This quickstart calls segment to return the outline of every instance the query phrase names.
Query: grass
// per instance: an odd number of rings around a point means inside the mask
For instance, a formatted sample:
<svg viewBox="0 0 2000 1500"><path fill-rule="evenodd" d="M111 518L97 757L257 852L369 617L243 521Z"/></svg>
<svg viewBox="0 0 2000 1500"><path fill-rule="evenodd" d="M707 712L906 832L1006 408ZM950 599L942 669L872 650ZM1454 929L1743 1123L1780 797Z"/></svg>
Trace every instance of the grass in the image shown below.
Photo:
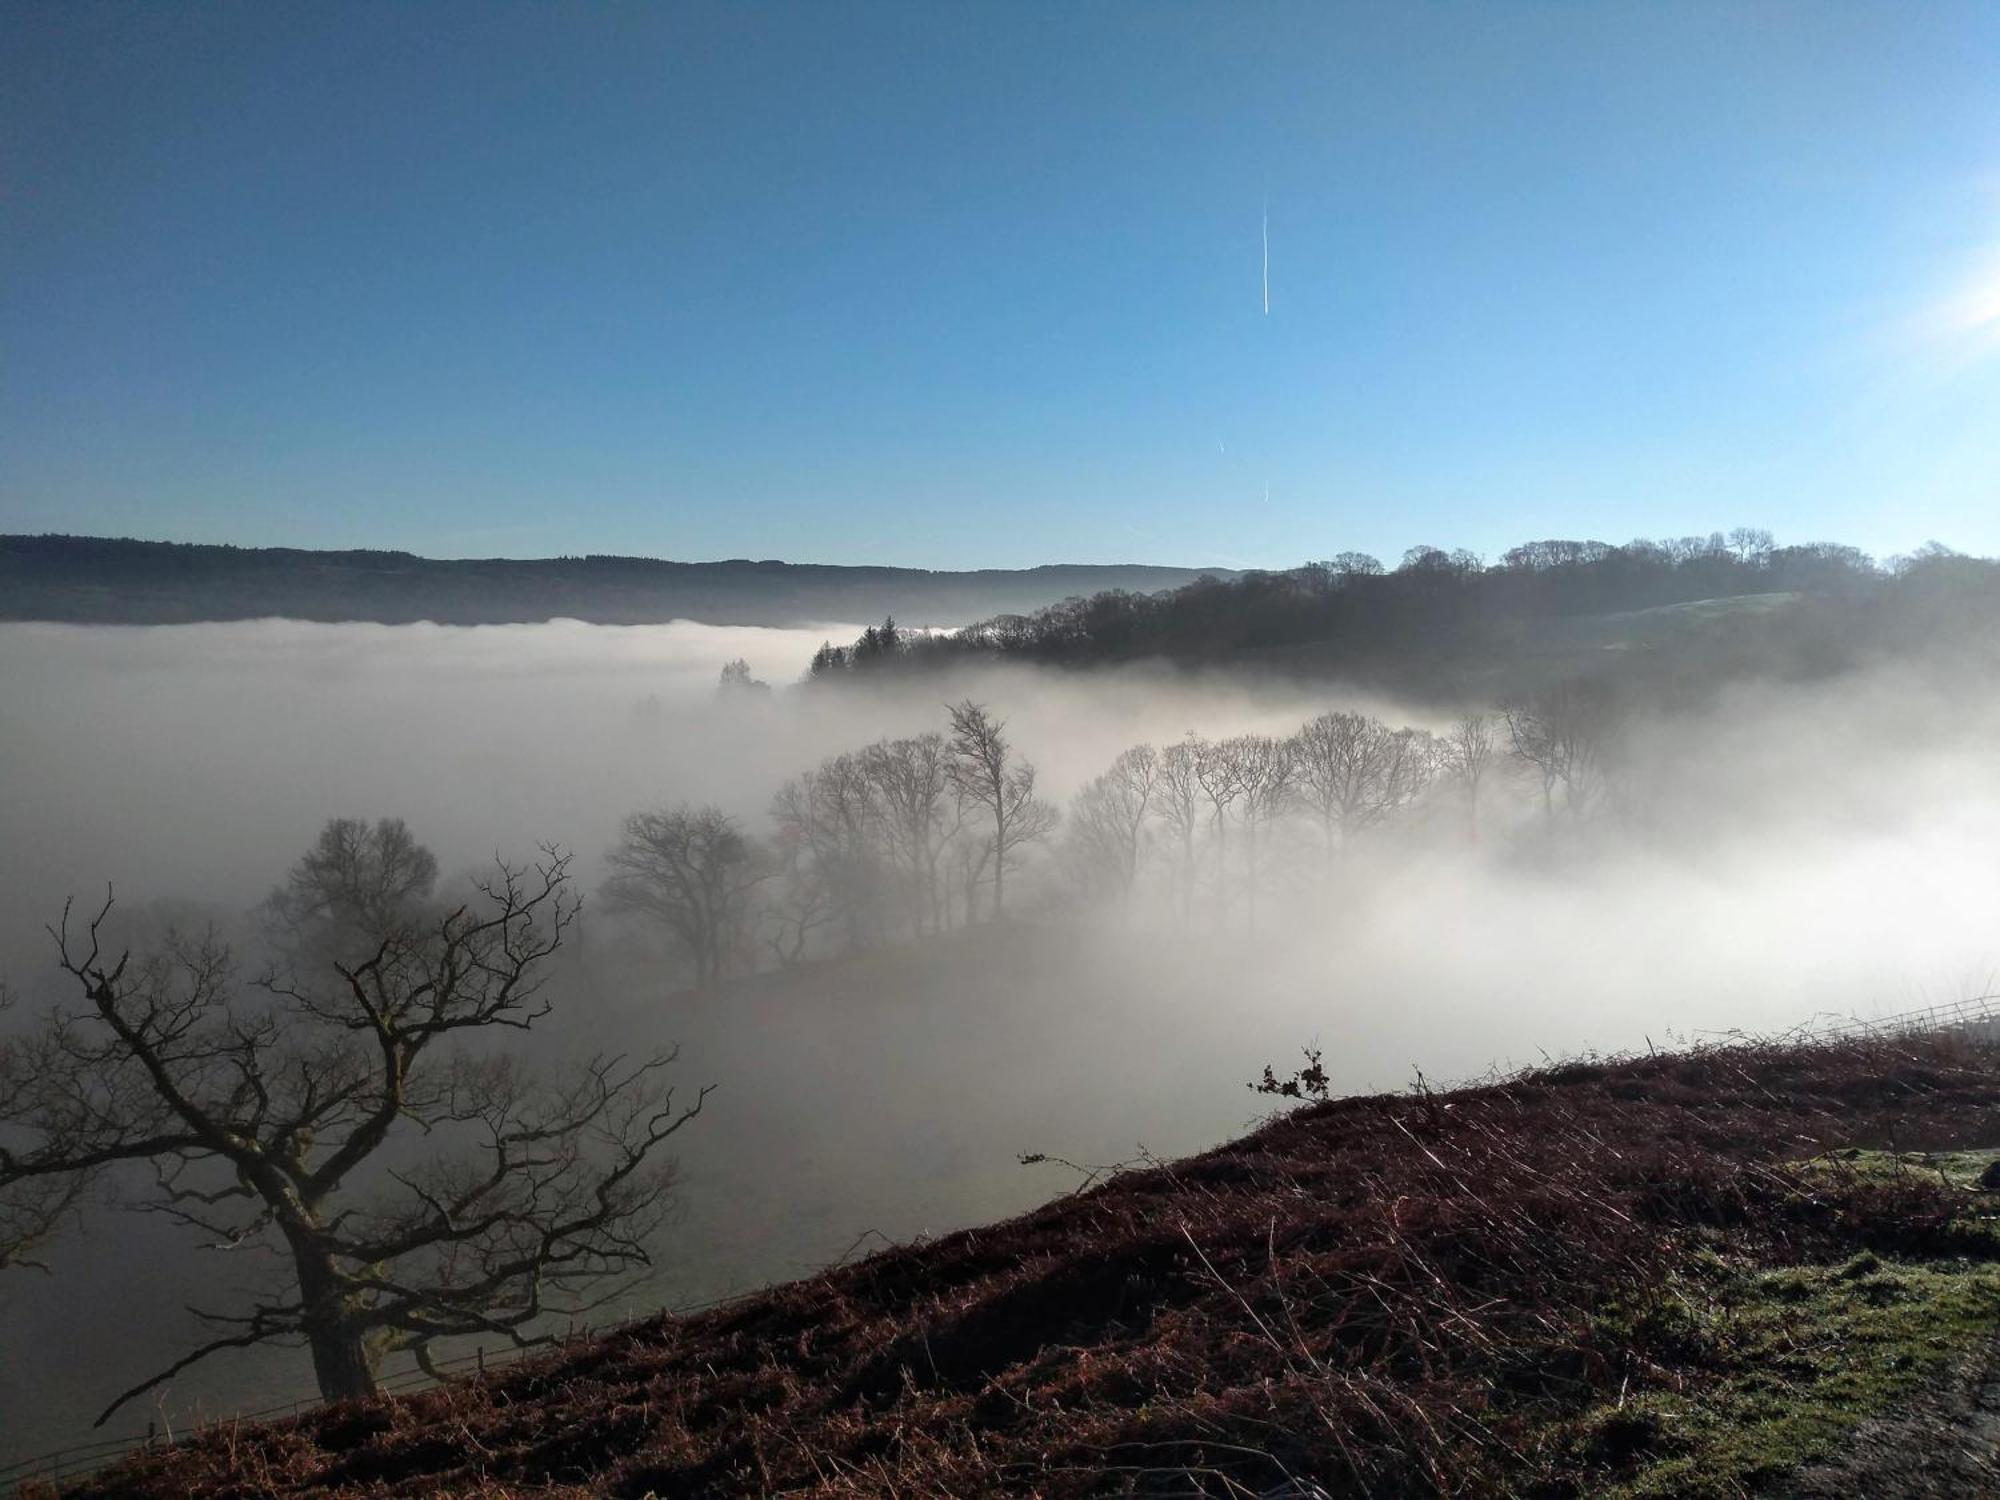
<svg viewBox="0 0 2000 1500"><path fill-rule="evenodd" d="M1456 1092L1339 1100L1299 1109L1214 1152L1116 1177L1015 1220L887 1252L708 1315L646 1321L561 1354L437 1391L204 1436L99 1478L90 1493L711 1496L1248 1495L1413 1496L1734 1496L1758 1493L1939 1373L2000 1322L2000 1258L1972 1181L2000 1139L2000 1050L1936 1040L1749 1047L1563 1066Z"/></svg>
<svg viewBox="0 0 2000 1500"><path fill-rule="evenodd" d="M1903 1262L1864 1252L1841 1265L1769 1269L1718 1263L1677 1278L1667 1294L1686 1319L1680 1331L1697 1372L1684 1387L1601 1404L1580 1417L1573 1430L1579 1468L1599 1470L1603 1496L1642 1500L1714 1500L1760 1493L1776 1481L1833 1452L1864 1420L1887 1411L1940 1378L2000 1326L2000 1255Z"/></svg>

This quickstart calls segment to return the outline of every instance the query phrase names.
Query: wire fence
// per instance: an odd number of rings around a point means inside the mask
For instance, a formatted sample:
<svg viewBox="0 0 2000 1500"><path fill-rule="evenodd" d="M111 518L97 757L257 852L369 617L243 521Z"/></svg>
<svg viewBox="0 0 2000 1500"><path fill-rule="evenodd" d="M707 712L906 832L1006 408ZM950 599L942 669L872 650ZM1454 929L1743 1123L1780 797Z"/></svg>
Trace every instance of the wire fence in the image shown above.
<svg viewBox="0 0 2000 1500"><path fill-rule="evenodd" d="M55 1487L86 1476L136 1452L177 1446L219 1425L262 1421L300 1414L324 1404L316 1398L306 1397L201 1423L178 1435L152 1424L147 1431L71 1446L0 1466L0 1496L14 1496L34 1486ZM2000 1040L2000 991L1871 1019L1854 1016L1821 1018L1801 1029L1804 1034L1823 1039L1878 1036L1885 1037L1964 1032L1989 1040ZM686 1317L748 1300L769 1289L759 1288L732 1295L660 1310L594 1329L579 1327L548 1341L517 1348L510 1344L490 1353L482 1346L462 1355L432 1362L432 1368L444 1374L480 1374L659 1317ZM381 1379L378 1387L384 1395L412 1394L439 1385L438 1377L419 1367Z"/></svg>
<svg viewBox="0 0 2000 1500"><path fill-rule="evenodd" d="M1813 1035L1829 1039L1875 1036L1902 1036L1952 1032L1963 1032L2000 1039L2000 991L1871 1019L1850 1016L1830 1020L1809 1029Z"/></svg>

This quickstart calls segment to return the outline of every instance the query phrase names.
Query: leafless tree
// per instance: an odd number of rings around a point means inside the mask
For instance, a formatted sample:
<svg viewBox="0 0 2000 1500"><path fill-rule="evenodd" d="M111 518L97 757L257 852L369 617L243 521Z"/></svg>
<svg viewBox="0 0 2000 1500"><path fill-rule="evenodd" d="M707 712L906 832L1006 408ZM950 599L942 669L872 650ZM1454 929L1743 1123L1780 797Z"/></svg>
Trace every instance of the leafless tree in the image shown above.
<svg viewBox="0 0 2000 1500"><path fill-rule="evenodd" d="M288 959L310 964L340 957L362 957L388 934L406 932L433 919L437 863L430 851L418 843L402 819L381 819L371 825L365 819L335 818L325 824L313 845L260 907L268 936Z"/></svg>
<svg viewBox="0 0 2000 1500"><path fill-rule="evenodd" d="M902 886L911 929L918 934L942 929L946 919L943 860L946 848L961 825L959 809L951 794L950 752L942 733L929 732L912 737L881 741L862 752L862 766L877 809L883 839Z"/></svg>
<svg viewBox="0 0 2000 1500"><path fill-rule="evenodd" d="M1546 822L1553 823L1559 791L1563 807L1572 817L1581 818L1604 791L1604 756L1612 723L1612 704L1604 686L1586 679L1570 679L1502 707L1512 755L1540 784Z"/></svg>
<svg viewBox="0 0 2000 1500"><path fill-rule="evenodd" d="M371 1394L383 1354L406 1348L430 1368L433 1340L477 1333L536 1343L546 1315L598 1305L647 1260L646 1242L665 1208L672 1173L661 1147L699 1112L705 1091L678 1107L663 1075L674 1055L594 1058L564 1080L541 1080L492 1046L459 1046L532 1025L551 1011L544 970L576 912L565 855L551 847L530 867L497 863L494 874L420 928L386 932L365 959L274 969L244 991L231 952L214 937L176 937L141 957L105 947L110 898L79 933L68 910L51 934L82 1003L54 1009L6 1055L0 1082L0 1195L25 1184L143 1168L152 1181L119 1201L182 1225L233 1258L265 1251L288 1269L278 1291L245 1294L232 1310L198 1312L216 1335L117 1397L99 1419L211 1354L262 1343L305 1344L327 1400Z"/></svg>
<svg viewBox="0 0 2000 1500"><path fill-rule="evenodd" d="M707 987L728 974L748 950L753 896L777 871L771 853L718 807L680 808L630 814L623 822L620 841L606 856L611 872L602 889L607 906L653 919L664 928L691 966L697 987Z"/></svg>
<svg viewBox="0 0 2000 1500"><path fill-rule="evenodd" d="M993 891L992 914L997 918L1004 913L1005 876L1010 863L1018 859L1021 850L1052 832L1059 818L1055 809L1036 796L1036 772L1031 762L1014 756L1004 733L1004 724L981 705L968 700L948 707L951 722L949 772L961 804L991 825L991 834L985 841L989 849Z"/></svg>
<svg viewBox="0 0 2000 1500"><path fill-rule="evenodd" d="M982 835L956 837L947 848L948 879L946 883L947 907L947 926L956 923L970 924L976 920L981 890L992 862L992 838Z"/></svg>
<svg viewBox="0 0 2000 1500"><path fill-rule="evenodd" d="M1323 714L1304 725L1292 740L1298 796L1318 819L1329 859L1359 834L1383 821L1419 796L1429 777L1424 741L1411 733L1395 731L1370 716L1348 711Z"/></svg>
<svg viewBox="0 0 2000 1500"><path fill-rule="evenodd" d="M1215 915L1217 926L1225 920L1227 908L1227 810L1241 792L1235 759L1223 743L1200 742L1194 765L1194 776L1208 803L1215 845L1216 901Z"/></svg>
<svg viewBox="0 0 2000 1500"><path fill-rule="evenodd" d="M1167 747L1160 755L1153 807L1166 827L1175 850L1175 876L1180 895L1182 923L1191 921L1196 872L1196 841L1204 815L1205 794L1198 773L1207 743L1191 733L1183 740Z"/></svg>
<svg viewBox="0 0 2000 1500"><path fill-rule="evenodd" d="M845 753L827 758L812 770L783 784L770 806L782 863L808 876L819 899L831 904L836 915L833 924L843 928L850 951L878 942L884 926L888 883L882 809L863 754Z"/></svg>
<svg viewBox="0 0 2000 1500"><path fill-rule="evenodd" d="M1443 737L1440 753L1440 771L1462 789L1465 799L1469 842L1478 841L1480 792L1493 766L1496 749L1492 720L1484 713L1467 712L1460 715Z"/></svg>
<svg viewBox="0 0 2000 1500"><path fill-rule="evenodd" d="M1265 735L1243 735L1222 742L1216 750L1229 761L1245 838L1246 921L1255 930L1259 880L1259 828L1281 816L1291 802L1296 763L1292 742Z"/></svg>
<svg viewBox="0 0 2000 1500"><path fill-rule="evenodd" d="M1774 537L1768 529L1737 526L1728 535L1729 548L1739 561L1748 564L1762 564L1767 561L1775 545Z"/></svg>
<svg viewBox="0 0 2000 1500"><path fill-rule="evenodd" d="M47 1264L38 1257L41 1246L51 1239L81 1201L92 1181L88 1171L15 1180L0 1189L0 1271L24 1266L47 1271ZM24 1076L23 1039L0 1031L0 1084L13 1085L13 1080ZM0 983L0 1015L12 1008L16 997L10 987Z"/></svg>
<svg viewBox="0 0 2000 1500"><path fill-rule="evenodd" d="M781 834L775 845L776 876L758 913L765 941L782 967L791 968L803 960L814 933L841 920L841 910L838 896L801 842Z"/></svg>
<svg viewBox="0 0 2000 1500"><path fill-rule="evenodd" d="M1160 757L1151 745L1139 745L1120 754L1109 769L1085 785L1076 796L1068 826L1073 860L1087 875L1111 887L1118 896L1121 911L1129 916L1131 896L1137 880L1152 801L1160 776Z"/></svg>

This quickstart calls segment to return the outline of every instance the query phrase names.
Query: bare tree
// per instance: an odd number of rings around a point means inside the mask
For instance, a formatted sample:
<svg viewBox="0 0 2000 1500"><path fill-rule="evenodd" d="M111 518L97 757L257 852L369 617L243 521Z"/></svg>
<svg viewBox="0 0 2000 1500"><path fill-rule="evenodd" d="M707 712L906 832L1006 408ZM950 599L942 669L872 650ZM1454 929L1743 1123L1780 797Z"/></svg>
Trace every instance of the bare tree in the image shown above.
<svg viewBox="0 0 2000 1500"><path fill-rule="evenodd" d="M1737 526L1728 534L1729 549L1739 561L1748 564L1761 565L1767 562L1775 546L1774 537L1768 529Z"/></svg>
<svg viewBox="0 0 2000 1500"><path fill-rule="evenodd" d="M1205 797L1198 770L1207 744L1191 732L1185 739L1166 748L1160 755L1153 804L1158 816L1166 824L1176 852L1176 882L1179 889L1183 924L1191 920L1196 876L1196 841L1202 820Z"/></svg>
<svg viewBox="0 0 2000 1500"><path fill-rule="evenodd" d="M1021 849L1048 836L1058 821L1057 811L1035 795L1036 773L1033 764L1013 755L1001 722L983 706L967 700L948 707L951 724L949 773L962 805L983 815L993 829L988 840L993 888L992 914L997 918L1004 913L1005 875L1010 862L1017 859Z"/></svg>
<svg viewBox="0 0 2000 1500"><path fill-rule="evenodd" d="M1540 781L1546 823L1554 821L1558 789L1565 809L1572 817L1582 818L1604 788L1604 756L1612 720L1612 705L1604 686L1586 679L1570 679L1502 707L1511 751L1517 762Z"/></svg>
<svg viewBox="0 0 2000 1500"><path fill-rule="evenodd" d="M1292 740L1298 796L1319 820L1328 859L1363 831L1380 823L1419 796L1430 775L1423 739L1408 732L1395 731L1371 717L1351 711L1322 714L1303 726Z"/></svg>
<svg viewBox="0 0 2000 1500"><path fill-rule="evenodd" d="M742 831L735 820L714 806L633 813L624 820L620 841L606 856L612 873L603 886L603 896L611 908L649 916L665 928L692 967L697 987L708 987L728 973L748 947L752 901L757 889L777 872L770 852Z"/></svg>
<svg viewBox="0 0 2000 1500"><path fill-rule="evenodd" d="M99 1418L216 1352L269 1342L306 1344L324 1398L370 1395L383 1354L406 1348L430 1369L433 1340L480 1333L537 1343L544 1315L599 1305L611 1283L647 1264L646 1241L664 1210L672 1173L660 1147L699 1112L705 1091L678 1107L662 1076L674 1055L593 1058L564 1081L541 1081L492 1047L447 1053L449 1046L531 1026L551 1011L543 970L576 913L565 855L550 847L532 867L497 864L494 874L424 927L385 933L365 960L324 962L309 973L277 968L242 993L231 952L214 937L172 937L158 952L113 955L103 943L110 898L79 934L66 913L51 934L82 1005L56 1008L5 1059L0 1094L0 1190L136 1165L151 1172L149 1188L120 1195L123 1205L166 1217L236 1255L267 1250L289 1268L280 1290L244 1296L233 1310L198 1312L217 1335L117 1397Z"/></svg>
<svg viewBox="0 0 2000 1500"><path fill-rule="evenodd" d="M326 823L312 846L259 908L269 936L289 959L309 963L341 956L363 956L386 935L406 932L436 916L433 900L438 871L436 858L417 841L402 819L380 819L371 826L365 819L335 818Z"/></svg>
<svg viewBox="0 0 2000 1500"><path fill-rule="evenodd" d="M26 1266L46 1271L48 1265L38 1257L41 1246L51 1239L81 1201L91 1184L90 1171L18 1179L0 1189L0 1271ZM0 1086L17 1087L16 1080L26 1076L22 1039L0 1032ZM12 1008L15 998L11 988L0 982L0 1014ZM0 1121L6 1118L4 1110L0 1110Z"/></svg>
<svg viewBox="0 0 2000 1500"><path fill-rule="evenodd" d="M782 859L786 867L802 872L812 881L819 898L831 904L850 950L863 948L880 939L885 919L888 881L883 832L883 811L864 756L850 753L825 758L818 766L782 785L770 805Z"/></svg>
<svg viewBox="0 0 2000 1500"><path fill-rule="evenodd" d="M759 918L765 930L765 941L782 967L791 968L801 961L814 933L838 921L842 915L838 897L812 859L810 850L796 838L788 837L782 829L775 845L775 893L760 905Z"/></svg>
<svg viewBox="0 0 2000 1500"><path fill-rule="evenodd" d="M1131 895L1137 879L1153 795L1160 776L1160 757L1151 745L1139 745L1120 754L1109 769L1085 785L1076 796L1068 826L1072 856L1080 868L1116 891L1122 912L1129 918Z"/></svg>
<svg viewBox="0 0 2000 1500"><path fill-rule="evenodd" d="M1216 872L1216 921L1219 926L1226 918L1227 902L1226 859L1227 837L1226 811L1241 791L1235 759L1223 743L1200 742L1194 765L1195 778L1209 804L1215 846Z"/></svg>
<svg viewBox="0 0 2000 1500"><path fill-rule="evenodd" d="M881 741L862 752L862 766L878 810L883 839L903 887L911 929L917 934L942 929L947 918L941 868L946 847L960 826L959 809L951 796L950 752L942 733L928 732L917 736Z"/></svg>
<svg viewBox="0 0 2000 1500"><path fill-rule="evenodd" d="M985 836L967 836L954 839L948 849L949 879L947 883L948 924L958 921L968 925L976 920L980 892L992 861L992 840ZM953 918L950 909L954 907L961 915Z"/></svg>
<svg viewBox="0 0 2000 1500"><path fill-rule="evenodd" d="M1230 763L1245 836L1245 861L1246 919L1251 931L1255 930L1259 880L1259 828L1282 815L1291 800L1296 761L1292 742L1263 735L1243 735L1223 742L1217 749Z"/></svg>
<svg viewBox="0 0 2000 1500"><path fill-rule="evenodd" d="M1460 715L1443 737L1440 758L1440 770L1462 789L1465 799L1469 842L1478 842L1480 793L1493 764L1496 748L1492 720L1483 713L1467 712Z"/></svg>

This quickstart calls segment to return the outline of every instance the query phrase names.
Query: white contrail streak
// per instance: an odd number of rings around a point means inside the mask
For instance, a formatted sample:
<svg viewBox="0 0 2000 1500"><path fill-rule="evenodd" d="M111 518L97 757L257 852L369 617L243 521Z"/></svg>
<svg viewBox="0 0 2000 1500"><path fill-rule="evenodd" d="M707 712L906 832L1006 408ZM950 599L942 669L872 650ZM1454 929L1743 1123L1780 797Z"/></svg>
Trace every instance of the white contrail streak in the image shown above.
<svg viewBox="0 0 2000 1500"><path fill-rule="evenodd" d="M1262 272L1263 294L1263 314L1268 317L1270 309L1269 282L1269 244L1268 221L1268 201L1264 206L1262 225Z"/></svg>

